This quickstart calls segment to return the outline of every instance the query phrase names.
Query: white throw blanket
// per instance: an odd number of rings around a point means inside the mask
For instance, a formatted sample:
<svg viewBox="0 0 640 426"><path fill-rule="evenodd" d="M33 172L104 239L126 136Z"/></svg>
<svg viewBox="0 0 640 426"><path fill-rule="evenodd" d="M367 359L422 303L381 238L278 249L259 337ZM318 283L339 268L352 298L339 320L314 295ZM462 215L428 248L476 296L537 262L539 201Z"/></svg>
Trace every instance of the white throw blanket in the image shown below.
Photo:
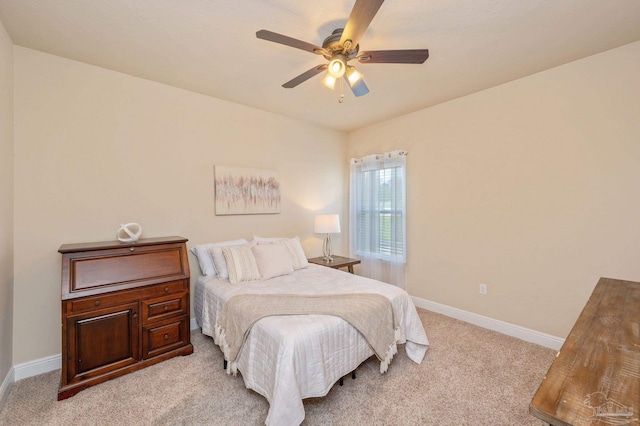
<svg viewBox="0 0 640 426"><path fill-rule="evenodd" d="M368 293L358 293L354 294L326 295L300 295L284 294L280 295L248 294L235 296L228 300L218 318L215 328L215 339L221 347L228 362L227 373L237 374L237 359L248 333L255 322L267 316L316 314L337 316L348 322L363 335L381 362L379 371L384 374L397 351L396 343L400 338L399 328L395 321L390 300L384 296Z"/></svg>

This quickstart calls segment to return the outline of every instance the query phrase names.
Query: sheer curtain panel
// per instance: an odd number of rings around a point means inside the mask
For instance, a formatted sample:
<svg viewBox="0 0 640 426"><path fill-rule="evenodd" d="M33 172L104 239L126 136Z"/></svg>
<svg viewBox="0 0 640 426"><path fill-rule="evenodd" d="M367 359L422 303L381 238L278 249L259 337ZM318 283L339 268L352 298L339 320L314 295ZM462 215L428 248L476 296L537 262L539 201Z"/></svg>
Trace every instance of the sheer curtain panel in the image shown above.
<svg viewBox="0 0 640 426"><path fill-rule="evenodd" d="M357 159L351 159L350 168L350 254L362 260L362 275L405 288L406 238L406 151L393 151L382 154L375 154Z"/></svg>

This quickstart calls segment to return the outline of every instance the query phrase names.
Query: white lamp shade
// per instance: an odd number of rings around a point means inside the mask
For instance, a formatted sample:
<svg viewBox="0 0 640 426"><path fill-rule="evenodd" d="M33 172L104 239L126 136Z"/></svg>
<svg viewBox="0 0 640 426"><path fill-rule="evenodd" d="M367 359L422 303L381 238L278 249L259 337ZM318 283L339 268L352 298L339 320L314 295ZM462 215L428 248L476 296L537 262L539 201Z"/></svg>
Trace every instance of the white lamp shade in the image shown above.
<svg viewBox="0 0 640 426"><path fill-rule="evenodd" d="M314 227L314 232L323 234L332 233L341 233L339 217L338 213L333 215L319 215L315 216Z"/></svg>

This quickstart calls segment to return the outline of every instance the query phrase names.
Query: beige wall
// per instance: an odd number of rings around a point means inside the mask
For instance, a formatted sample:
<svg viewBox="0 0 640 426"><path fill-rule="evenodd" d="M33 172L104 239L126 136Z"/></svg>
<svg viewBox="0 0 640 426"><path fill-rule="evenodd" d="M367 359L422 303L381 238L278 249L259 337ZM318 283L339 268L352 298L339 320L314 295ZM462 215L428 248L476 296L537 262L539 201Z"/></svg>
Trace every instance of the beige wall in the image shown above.
<svg viewBox="0 0 640 426"><path fill-rule="evenodd" d="M10 188L0 192L4 200L15 203L14 250L11 249L11 225L0 224L1 255L14 257L13 361L2 343L1 366L30 361L60 352L60 256L56 249L65 242L112 240L119 223L137 221L144 227L144 236L182 235L190 239L189 245L254 235L301 235L307 255L319 255L321 240L311 232L314 213L341 213L345 232L347 215L345 159L396 148L409 149L409 241L408 288L412 295L562 337L566 335L600 275L640 281L640 264L637 260L640 208L636 187L640 179L640 62L640 43L636 43L349 134L349 139L342 133L197 94L14 46L15 76L15 162L13 167L4 154L11 151L11 125L10 94L0 96L2 183L15 179L15 198ZM212 180L214 164L268 168L280 171L284 197L281 215L215 217ZM11 70L10 41L0 35L0 64ZM10 279L3 268L1 279L9 283L0 290L11 295ZM342 251L346 249L345 233L333 243ZM488 284L489 295L478 296L478 283ZM3 322L1 339L12 339ZM200 272L191 256L193 278Z"/></svg>
<svg viewBox="0 0 640 426"><path fill-rule="evenodd" d="M12 43L5 30L4 26L0 22L0 385L3 381L12 367L12 353L13 341L12 337L13 317L13 209L14 204L13 179L13 50Z"/></svg>
<svg viewBox="0 0 640 426"><path fill-rule="evenodd" d="M189 245L251 236L300 236L307 255L320 255L322 238L311 233L316 212L346 214L345 183L346 134L280 116L16 46L15 51L15 275L14 364L60 353L60 244L73 242L112 240L120 223L139 222L143 228L143 237L179 235L189 238ZM272 169L280 172L283 197L282 213L276 215L214 216L213 165L229 165ZM195 258L190 256L193 279L200 273Z"/></svg>
<svg viewBox="0 0 640 426"><path fill-rule="evenodd" d="M408 150L408 291L415 296L565 338L600 276L640 281L640 46L639 42L351 133L349 137L349 157L402 148ZM477 293L480 282L488 285L488 295L481 296Z"/></svg>

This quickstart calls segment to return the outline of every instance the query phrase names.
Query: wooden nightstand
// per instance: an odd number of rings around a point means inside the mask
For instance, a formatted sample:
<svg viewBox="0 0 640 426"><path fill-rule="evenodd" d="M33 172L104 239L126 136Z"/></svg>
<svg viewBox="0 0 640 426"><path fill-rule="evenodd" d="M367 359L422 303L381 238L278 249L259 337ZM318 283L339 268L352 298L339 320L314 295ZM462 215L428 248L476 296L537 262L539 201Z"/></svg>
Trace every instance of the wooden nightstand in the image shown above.
<svg viewBox="0 0 640 426"><path fill-rule="evenodd" d="M327 262L321 257L312 258L308 259L308 262L315 264L324 266L336 269L347 267L349 272L353 274L353 265L359 264L362 262L358 259L351 258L339 256L333 256L333 262Z"/></svg>

